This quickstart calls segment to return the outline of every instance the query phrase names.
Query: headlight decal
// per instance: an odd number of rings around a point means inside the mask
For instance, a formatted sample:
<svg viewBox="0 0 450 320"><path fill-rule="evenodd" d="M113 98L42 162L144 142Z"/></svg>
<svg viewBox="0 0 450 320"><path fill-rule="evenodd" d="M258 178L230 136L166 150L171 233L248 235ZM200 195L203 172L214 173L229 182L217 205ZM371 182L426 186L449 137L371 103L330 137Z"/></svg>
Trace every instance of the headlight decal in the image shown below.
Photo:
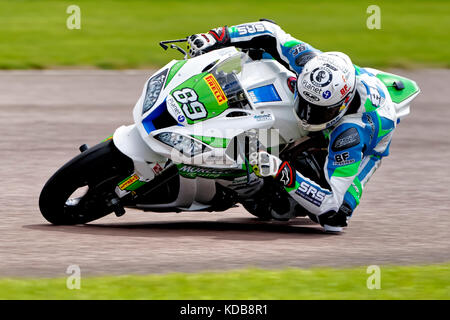
<svg viewBox="0 0 450 320"><path fill-rule="evenodd" d="M203 152L211 151L211 149L197 140L174 132L162 132L155 136L155 138L165 144L170 146L174 148L183 154L192 157Z"/></svg>
<svg viewBox="0 0 450 320"><path fill-rule="evenodd" d="M143 104L142 113L143 114L150 110L154 105L158 98L163 88L166 78L168 70L169 69L165 69L165 70L156 75L149 79L148 83L147 84L146 94L145 95Z"/></svg>

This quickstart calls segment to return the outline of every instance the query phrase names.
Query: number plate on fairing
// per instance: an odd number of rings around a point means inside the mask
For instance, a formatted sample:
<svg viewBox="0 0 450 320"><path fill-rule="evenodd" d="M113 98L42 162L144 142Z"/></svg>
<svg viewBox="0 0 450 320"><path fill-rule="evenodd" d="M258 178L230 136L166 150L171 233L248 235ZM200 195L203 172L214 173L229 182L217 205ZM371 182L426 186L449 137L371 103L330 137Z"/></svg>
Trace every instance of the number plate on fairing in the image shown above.
<svg viewBox="0 0 450 320"><path fill-rule="evenodd" d="M188 124L193 124L197 122L212 118L220 114L228 108L228 101L226 96L213 74L205 72L192 77L171 91L171 95L178 105L180 110L184 113L181 119L185 118Z"/></svg>

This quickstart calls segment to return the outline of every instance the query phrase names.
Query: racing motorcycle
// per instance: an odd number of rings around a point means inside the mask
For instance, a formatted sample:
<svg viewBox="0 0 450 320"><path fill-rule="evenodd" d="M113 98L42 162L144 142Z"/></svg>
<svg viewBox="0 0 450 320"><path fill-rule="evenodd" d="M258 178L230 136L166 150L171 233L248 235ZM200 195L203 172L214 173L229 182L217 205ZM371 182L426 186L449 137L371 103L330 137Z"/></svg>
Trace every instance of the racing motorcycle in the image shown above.
<svg viewBox="0 0 450 320"><path fill-rule="evenodd" d="M174 43L185 39L163 41L159 44L166 50L168 45L184 54L184 60L173 60L152 75L146 82L133 111L134 124L119 127L111 137L90 148L86 144L80 147L81 153L65 164L46 182L40 194L39 205L42 216L52 224L67 225L88 223L114 212L118 216L124 215L126 207L155 212L205 211L224 211L240 202L252 214L262 219L286 218L273 209L285 205L289 200L279 187L268 178L262 179L255 175L249 163L249 154L260 149L278 153L281 159L299 159L308 164L304 169L313 175L318 173L307 158L317 141L299 126L293 108L296 75L272 59L260 59L258 52L244 51L231 47L220 49L189 59L185 51ZM387 85L400 117L409 113L409 104L419 90L413 81L370 68Z"/></svg>

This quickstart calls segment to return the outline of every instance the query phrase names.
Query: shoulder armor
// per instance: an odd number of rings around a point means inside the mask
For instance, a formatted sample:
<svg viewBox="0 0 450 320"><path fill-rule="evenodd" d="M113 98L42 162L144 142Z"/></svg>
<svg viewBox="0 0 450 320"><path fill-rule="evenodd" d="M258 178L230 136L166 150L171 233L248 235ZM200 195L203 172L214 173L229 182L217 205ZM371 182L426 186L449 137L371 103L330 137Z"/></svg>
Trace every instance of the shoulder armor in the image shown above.
<svg viewBox="0 0 450 320"><path fill-rule="evenodd" d="M354 127L351 127L340 133L332 143L331 149L335 152L347 149L359 144L361 140L360 137L358 130Z"/></svg>

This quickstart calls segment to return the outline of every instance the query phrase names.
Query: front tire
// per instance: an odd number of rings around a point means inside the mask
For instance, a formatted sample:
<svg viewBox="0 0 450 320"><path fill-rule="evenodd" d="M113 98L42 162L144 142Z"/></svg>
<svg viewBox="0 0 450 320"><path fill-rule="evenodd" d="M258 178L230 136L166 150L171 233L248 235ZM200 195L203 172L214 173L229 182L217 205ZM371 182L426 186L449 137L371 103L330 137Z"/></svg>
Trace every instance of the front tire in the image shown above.
<svg viewBox="0 0 450 320"><path fill-rule="evenodd" d="M116 148L112 140L108 140L88 149L75 157L58 170L47 182L42 189L39 200L40 210L44 218L52 224L61 225L70 225L87 223L105 216L112 212L111 200L116 197L114 190L117 184L133 172L133 162ZM71 199L70 197L78 188L88 187L87 192L79 198Z"/></svg>

